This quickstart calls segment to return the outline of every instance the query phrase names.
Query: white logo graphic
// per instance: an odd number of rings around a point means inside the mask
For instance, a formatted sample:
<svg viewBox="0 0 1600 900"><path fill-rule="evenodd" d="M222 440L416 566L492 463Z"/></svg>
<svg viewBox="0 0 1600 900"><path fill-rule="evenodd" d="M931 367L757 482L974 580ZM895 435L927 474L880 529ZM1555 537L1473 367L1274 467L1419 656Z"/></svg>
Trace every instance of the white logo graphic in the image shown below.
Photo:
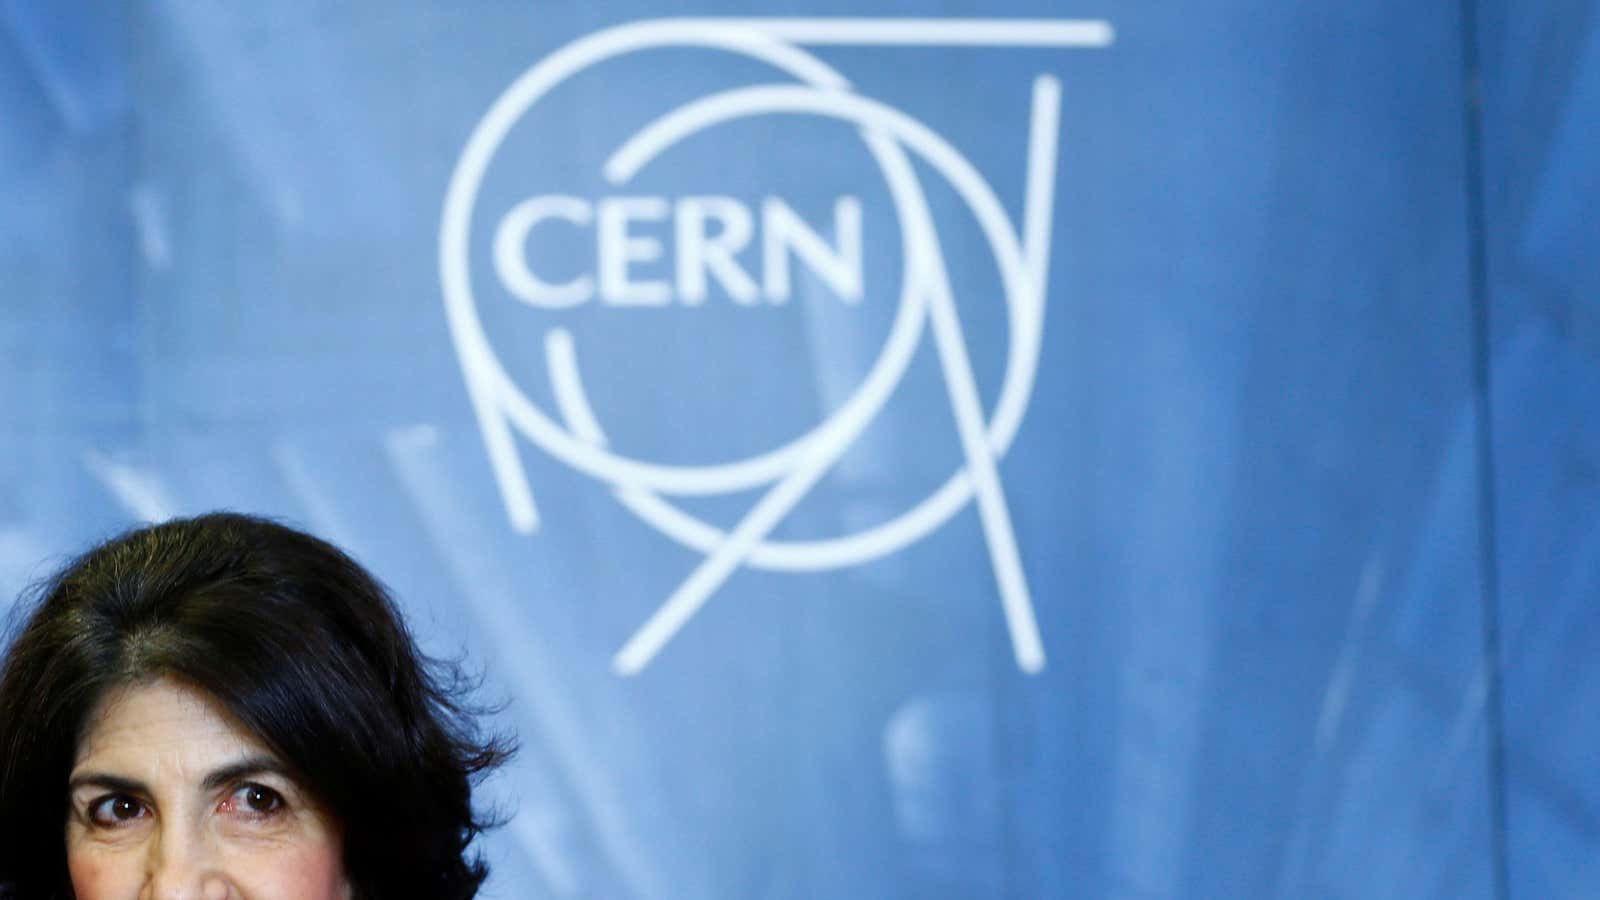
<svg viewBox="0 0 1600 900"><path fill-rule="evenodd" d="M640 672L739 566L798 572L841 568L891 554L925 536L976 499L1016 661L1023 672L1039 672L1046 660L997 467L1018 432L1034 383L1042 333L1060 114L1060 82L1045 74L1033 80L1022 223L1017 229L985 177L949 142L908 114L855 92L839 73L803 46L1106 47L1113 30L1102 20L760 19L658 19L614 27L574 41L534 65L500 95L474 130L457 164L446 195L440 234L441 277L449 325L509 519L524 534L538 529L537 507L513 440L513 428L561 462L611 486L620 502L651 527L705 557L615 655L613 666L623 676ZM883 349L855 392L817 427L784 446L731 463L695 466L661 464L613 453L586 397L571 332L551 327L544 345L558 418L530 401L499 362L478 314L469 266L470 225L485 173L516 123L556 86L601 62L663 46L712 50L760 60L794 81L737 88L701 97L658 116L617 147L600 169L607 182L621 189L654 158L685 138L716 124L765 115L807 115L854 124L886 183L902 236L904 271L899 300ZM771 541L769 535L855 442L895 391L925 333L930 329L966 462L924 500L889 521L856 533L820 540ZM666 283L630 281L628 264L660 249L627 234L629 219L670 217L659 197L614 198L597 203L549 194L512 207L495 228L493 264L507 292L531 305L555 310L591 301L652 306L669 302ZM766 271L760 288L731 262L731 252L751 239L750 212L712 198L684 201L671 213L690 258L679 247L678 295L687 304L703 296L708 273L738 302L752 302L760 290L775 303L788 294L787 255L801 257L849 303L860 296L860 211L854 197L835 203L836 247L830 247L781 202L761 204ZM913 155L939 174L968 206L999 266L1010 338L1003 382L993 411L985 418L932 215L912 164ZM531 229L548 218L597 229L600 274L554 285L538 278L522 253ZM674 505L670 497L727 494L757 488L765 491L735 526L726 531ZM708 235L707 220L716 219L722 230Z"/></svg>

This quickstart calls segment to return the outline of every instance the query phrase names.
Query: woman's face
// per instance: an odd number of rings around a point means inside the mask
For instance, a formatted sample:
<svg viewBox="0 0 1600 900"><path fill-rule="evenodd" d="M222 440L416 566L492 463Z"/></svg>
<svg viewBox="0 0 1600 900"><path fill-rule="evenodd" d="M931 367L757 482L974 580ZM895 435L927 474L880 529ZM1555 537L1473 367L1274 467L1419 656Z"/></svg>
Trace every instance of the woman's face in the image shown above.
<svg viewBox="0 0 1600 900"><path fill-rule="evenodd" d="M78 900L349 900L351 892L342 867L340 830L265 747L209 695L174 681L158 680L118 690L105 697L91 717L70 777L66 841L69 874Z"/></svg>

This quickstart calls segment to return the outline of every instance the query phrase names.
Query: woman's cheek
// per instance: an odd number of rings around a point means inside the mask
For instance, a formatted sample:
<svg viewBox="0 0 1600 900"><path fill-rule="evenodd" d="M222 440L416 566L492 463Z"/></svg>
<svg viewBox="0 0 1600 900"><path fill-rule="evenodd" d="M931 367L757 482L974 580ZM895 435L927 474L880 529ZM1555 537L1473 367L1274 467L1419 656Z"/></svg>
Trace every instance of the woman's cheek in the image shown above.
<svg viewBox="0 0 1600 900"><path fill-rule="evenodd" d="M93 853L68 853L69 877L77 900L111 900L123 896L133 896L129 892L129 866L125 863L119 865L117 860L104 859ZM136 881L132 887L137 890Z"/></svg>
<svg viewBox="0 0 1600 900"><path fill-rule="evenodd" d="M342 858L337 845L312 844L293 848L280 848L278 852L244 853L235 859L234 880L245 890L246 896L259 897L263 900L345 900L351 895L346 882Z"/></svg>
<svg viewBox="0 0 1600 900"><path fill-rule="evenodd" d="M351 891L345 876L343 862L338 854L323 854L310 861L304 872L305 877L292 896L317 897L329 900L350 900Z"/></svg>

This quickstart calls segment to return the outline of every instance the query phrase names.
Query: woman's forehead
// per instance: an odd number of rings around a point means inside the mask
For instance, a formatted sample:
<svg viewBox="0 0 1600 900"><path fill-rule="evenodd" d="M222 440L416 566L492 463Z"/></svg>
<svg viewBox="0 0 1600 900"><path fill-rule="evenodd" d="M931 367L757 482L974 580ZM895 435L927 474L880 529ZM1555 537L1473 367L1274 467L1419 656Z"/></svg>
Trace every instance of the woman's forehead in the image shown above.
<svg viewBox="0 0 1600 900"><path fill-rule="evenodd" d="M219 701L204 691L174 679L162 678L123 686L108 692L90 714L77 749L75 768L109 764L146 770L143 774L154 775L163 768L175 775L203 771L246 755L254 756L271 755L261 741L233 717Z"/></svg>

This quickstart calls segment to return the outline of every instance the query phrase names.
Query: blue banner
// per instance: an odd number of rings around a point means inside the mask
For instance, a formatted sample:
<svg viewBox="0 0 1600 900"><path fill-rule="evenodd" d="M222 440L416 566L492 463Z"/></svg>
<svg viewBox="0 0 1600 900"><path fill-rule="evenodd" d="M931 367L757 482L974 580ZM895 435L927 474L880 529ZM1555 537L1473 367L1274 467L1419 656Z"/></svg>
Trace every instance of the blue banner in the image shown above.
<svg viewBox="0 0 1600 900"><path fill-rule="evenodd" d="M1600 282L1592 210L1600 199L1600 41L1594 4L1037 3L629 3L3 4L0 15L0 584L8 601L76 550L127 525L226 507L284 518L345 547L394 588L427 650L476 664L524 751L484 792L511 817L488 838L492 896L636 898L863 897L1578 897L1600 892L1596 701L1600 696Z"/></svg>

